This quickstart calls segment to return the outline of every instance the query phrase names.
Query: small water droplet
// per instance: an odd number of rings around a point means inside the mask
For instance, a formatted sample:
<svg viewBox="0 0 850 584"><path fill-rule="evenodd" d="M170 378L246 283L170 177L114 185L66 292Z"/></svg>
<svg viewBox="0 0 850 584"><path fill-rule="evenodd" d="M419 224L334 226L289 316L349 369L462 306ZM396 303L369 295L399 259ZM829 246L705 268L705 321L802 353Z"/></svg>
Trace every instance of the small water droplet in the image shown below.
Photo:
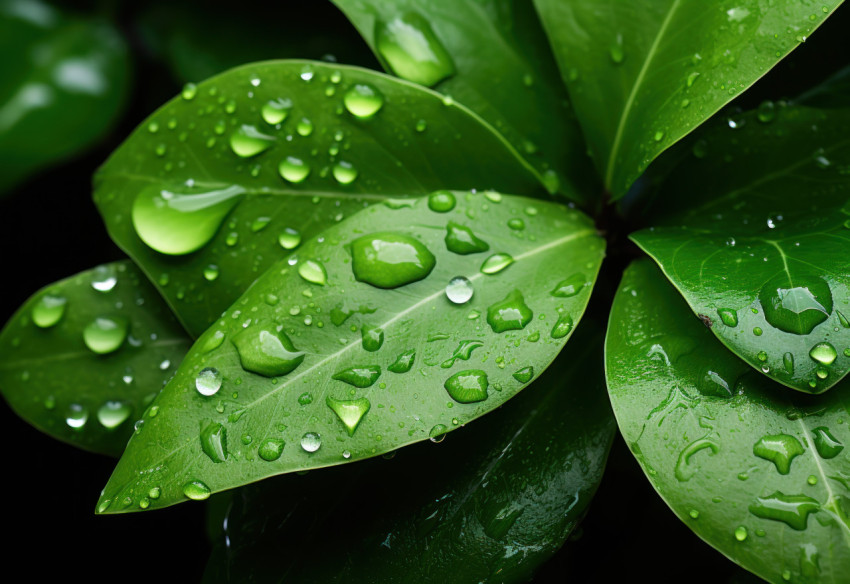
<svg viewBox="0 0 850 584"><path fill-rule="evenodd" d="M467 302L472 298L474 291L471 281L468 278L461 276L453 277L446 287L445 292L448 299L455 304L463 304Z"/></svg>
<svg viewBox="0 0 850 584"><path fill-rule="evenodd" d="M473 403L485 400L487 397L487 390L489 386L487 374L481 370L465 370L456 373L446 380L444 386L451 398L460 403Z"/></svg>
<svg viewBox="0 0 850 584"><path fill-rule="evenodd" d="M261 115L264 121L271 125L276 125L285 121L289 114L292 108L292 102L288 99L279 98L268 101L261 107Z"/></svg>
<svg viewBox="0 0 850 584"><path fill-rule="evenodd" d="M402 14L391 20L378 20L375 24L375 43L378 52L395 75L412 82L431 87L455 73L455 68L452 58L431 27L428 21L418 13L410 11Z"/></svg>
<svg viewBox="0 0 850 584"><path fill-rule="evenodd" d="M315 284L324 286L327 281L327 274L323 264L313 260L306 260L298 263L298 273L303 280Z"/></svg>
<svg viewBox="0 0 850 584"><path fill-rule="evenodd" d="M333 166L332 173L337 182L343 185L348 185L355 181L358 176L358 171L350 162L344 161L339 161Z"/></svg>
<svg viewBox="0 0 850 584"><path fill-rule="evenodd" d="M185 100L190 101L196 97L197 93L197 88L196 84L192 83L186 83L183 87L181 93L181 97Z"/></svg>
<svg viewBox="0 0 850 584"><path fill-rule="evenodd" d="M374 352L379 350L383 344L384 340L384 333L382 329L377 327L372 327L364 324L361 328L361 333L362 345L365 351Z"/></svg>
<svg viewBox="0 0 850 584"><path fill-rule="evenodd" d="M227 457L227 449L226 430L222 424L208 420L206 423L202 423L202 428L200 434L200 440L203 452L215 463L220 463L225 461Z"/></svg>
<svg viewBox="0 0 850 584"><path fill-rule="evenodd" d="M765 100L758 107L757 112L757 116L760 122L764 123L768 123L772 122L775 118L776 113L775 108L775 103L769 100Z"/></svg>
<svg viewBox="0 0 850 584"><path fill-rule="evenodd" d="M255 126L244 124L230 135L230 146L233 152L238 156L242 158L248 158L256 156L271 148L275 141L275 137L261 133Z"/></svg>
<svg viewBox="0 0 850 584"><path fill-rule="evenodd" d="M381 374L381 370L380 366L374 365L369 365L365 366L356 366L345 369L334 374L333 379L342 381L357 388L366 388L371 386L377 381Z"/></svg>
<svg viewBox="0 0 850 584"><path fill-rule="evenodd" d="M302 437L300 443L301 446L304 451L310 453L316 452L321 446L321 438L319 434L315 432L306 432Z"/></svg>
<svg viewBox="0 0 850 584"><path fill-rule="evenodd" d="M514 260L512 256L506 253L496 253L487 258L482 264L480 270L483 274L493 275L499 273L512 264Z"/></svg>
<svg viewBox="0 0 850 584"><path fill-rule="evenodd" d="M795 277L793 286L788 285L788 276L783 273L768 281L760 290L759 297L767 322L782 331L802 335L809 334L819 324L827 320L833 309L833 298L828 284L818 276L802 274Z"/></svg>
<svg viewBox="0 0 850 584"><path fill-rule="evenodd" d="M94 290L105 293L114 289L117 284L117 276L115 266L111 264L108 264L99 266L93 270L91 285Z"/></svg>
<svg viewBox="0 0 850 584"><path fill-rule="evenodd" d="M456 199L454 195L451 191L441 190L430 194L428 198L428 205L431 210L435 212L444 213L451 211L456 205Z"/></svg>
<svg viewBox="0 0 850 584"><path fill-rule="evenodd" d="M93 352L97 354L107 354L115 351L121 347L127 337L129 324L126 318L120 317L98 317L83 330L83 340L87 347Z"/></svg>
<svg viewBox="0 0 850 584"><path fill-rule="evenodd" d="M409 372L413 365L415 360L415 350L411 349L399 355L393 363L386 368L391 372L399 374Z"/></svg>
<svg viewBox="0 0 850 584"><path fill-rule="evenodd" d="M576 295L583 291L589 284L586 277L582 274L577 273L561 281L554 287L550 293L552 296L559 297L571 297Z"/></svg>
<svg viewBox="0 0 850 584"><path fill-rule="evenodd" d="M522 383L528 383L533 378L534 372L533 367L527 366L516 371L512 375L516 380Z"/></svg>
<svg viewBox="0 0 850 584"><path fill-rule="evenodd" d="M514 290L506 296L503 300L492 305L487 310L487 321L494 332L501 333L510 330L519 330L524 328L533 318L533 312L525 303L523 296L519 290Z"/></svg>
<svg viewBox="0 0 850 584"><path fill-rule="evenodd" d="M440 443L445 439L445 435L448 430L447 426L440 424L435 424L429 432L429 438L431 442L436 443Z"/></svg>
<svg viewBox="0 0 850 584"><path fill-rule="evenodd" d="M837 456L844 448L843 444L834 437L828 428L824 427L818 427L813 430L815 447L819 455L825 459L831 459Z"/></svg>
<svg viewBox="0 0 850 584"><path fill-rule="evenodd" d="M326 404L334 413L343 424L349 436L353 436L357 428L368 411L372 406L368 399L362 398L351 400L338 400L329 396L326 399Z"/></svg>
<svg viewBox="0 0 850 584"><path fill-rule="evenodd" d="M734 534L736 541L742 542L746 540L748 536L748 532L745 526L740 526L735 529Z"/></svg>
<svg viewBox="0 0 850 584"><path fill-rule="evenodd" d="M384 103L384 97L378 90L371 86L366 84L354 84L345 94L343 100L346 110L354 116L361 119L367 119L373 117L382 107Z"/></svg>
<svg viewBox="0 0 850 584"><path fill-rule="evenodd" d="M200 481L192 481L183 485L183 492L186 497L190 499L199 501L208 499L211 495L211 491L207 485Z"/></svg>
<svg viewBox="0 0 850 584"><path fill-rule="evenodd" d="M218 277L220 272L218 266L214 264L210 264L204 269L203 274L204 278L208 281L215 281Z"/></svg>
<svg viewBox="0 0 850 584"><path fill-rule="evenodd" d="M284 449L285 443L282 439L270 438L266 438L260 445L258 449L258 454L264 461L272 462L280 458Z"/></svg>
<svg viewBox="0 0 850 584"><path fill-rule="evenodd" d="M196 378L195 385L197 390L201 395L209 397L216 394L219 390L222 384L223 378L217 368L207 367L200 370Z"/></svg>
<svg viewBox="0 0 850 584"><path fill-rule="evenodd" d="M447 232L445 238L445 243L448 250L456 254L465 255L483 252L489 250L490 246L485 242L476 236L470 228L450 221L447 226Z"/></svg>
<svg viewBox="0 0 850 584"><path fill-rule="evenodd" d="M833 345L827 342L821 342L812 347L809 353L810 357L815 361L824 365L831 365L837 357L837 353Z"/></svg>
<svg viewBox="0 0 850 584"><path fill-rule="evenodd" d="M736 311L726 308L721 308L717 311L720 318L724 325L731 327L736 327L738 324L738 319Z"/></svg>
<svg viewBox="0 0 850 584"><path fill-rule="evenodd" d="M749 511L755 516L760 518L783 522L795 530L802 531L806 529L809 514L820 510L820 505L816 500L805 495L786 495L779 491L775 491L771 496L757 498L756 502L749 506Z"/></svg>
<svg viewBox="0 0 850 584"><path fill-rule="evenodd" d="M303 182L309 176L311 169L309 165L301 159L293 156L288 156L278 165L278 170L281 177L291 183L295 184Z"/></svg>
<svg viewBox="0 0 850 584"><path fill-rule="evenodd" d="M119 401L107 401L97 410L97 419L103 427L109 430L115 429L126 421L130 416L132 409L129 404Z"/></svg>
<svg viewBox="0 0 850 584"><path fill-rule="evenodd" d="M77 404L71 404L68 408L65 415L65 423L71 428L75 430L79 430L83 429L88 419L88 410L81 405Z"/></svg>
<svg viewBox="0 0 850 584"><path fill-rule="evenodd" d="M31 316L34 324L40 328L49 328L54 326L60 322L64 316L67 304L67 299L63 297L51 294L45 294L36 302L31 311Z"/></svg>

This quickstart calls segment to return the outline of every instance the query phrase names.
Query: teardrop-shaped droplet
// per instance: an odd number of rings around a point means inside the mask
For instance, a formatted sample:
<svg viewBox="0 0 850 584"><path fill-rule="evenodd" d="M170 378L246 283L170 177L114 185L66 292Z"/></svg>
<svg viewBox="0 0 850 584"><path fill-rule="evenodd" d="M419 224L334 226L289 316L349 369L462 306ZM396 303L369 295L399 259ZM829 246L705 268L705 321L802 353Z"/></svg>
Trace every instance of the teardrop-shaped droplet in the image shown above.
<svg viewBox="0 0 850 584"><path fill-rule="evenodd" d="M533 319L533 312L525 303L523 296L519 290L514 290L507 295L503 300L492 305L487 310L487 321L494 332L499 333L511 330L521 330Z"/></svg>
<svg viewBox="0 0 850 584"><path fill-rule="evenodd" d="M234 336L233 343L237 349L242 367L247 371L268 377L284 376L299 366L304 361L305 353L296 349L287 335L282 331L269 330L253 327L244 330Z"/></svg>
<svg viewBox="0 0 850 584"><path fill-rule="evenodd" d="M298 273L302 279L308 282L319 285L325 285L327 281L327 274L323 264L313 260L304 260L298 264Z"/></svg>
<svg viewBox="0 0 850 584"><path fill-rule="evenodd" d="M522 383L528 383L532 379L534 375L534 371L532 366L527 366L516 371L512 375L516 380Z"/></svg>
<svg viewBox="0 0 850 584"><path fill-rule="evenodd" d="M556 339L564 337L572 331L574 324L572 317L569 313L559 310L557 320L551 331L551 337Z"/></svg>
<svg viewBox="0 0 850 584"><path fill-rule="evenodd" d="M345 428L349 436L353 436L357 428L368 411L372 407L368 399L362 398L351 400L338 400L329 396L326 399L326 405L334 412Z"/></svg>
<svg viewBox="0 0 850 584"><path fill-rule="evenodd" d="M222 424L211 421L203 423L200 435L200 439L203 452L215 463L220 463L225 461L227 457L227 451L226 430Z"/></svg>
<svg viewBox="0 0 850 584"><path fill-rule="evenodd" d="M199 501L208 499L211 495L211 491L207 485L200 481L192 481L183 485L183 494L190 499Z"/></svg>
<svg viewBox="0 0 850 584"><path fill-rule="evenodd" d="M36 302L31 311L31 316L34 324L40 328L49 328L54 326L59 323L64 316L68 300L64 297L50 294L45 294Z"/></svg>
<svg viewBox="0 0 850 584"><path fill-rule="evenodd" d="M301 159L293 156L287 156L279 165L278 169L280 176L289 182L295 184L303 182L309 176L311 169L309 165Z"/></svg>
<svg viewBox="0 0 850 584"><path fill-rule="evenodd" d="M428 198L428 205L430 210L440 213L445 213L451 211L456 205L456 199L453 193L447 190L440 190L430 194Z"/></svg>
<svg viewBox="0 0 850 584"><path fill-rule="evenodd" d="M83 330L83 339L87 347L93 352L99 354L107 354L115 351L121 347L127 337L129 323L126 318L120 317L98 317Z"/></svg>
<svg viewBox="0 0 850 584"><path fill-rule="evenodd" d="M206 339L201 347L203 352L207 353L219 347L223 342L225 338L224 331L218 330L208 337Z"/></svg>
<svg viewBox="0 0 850 584"><path fill-rule="evenodd" d="M444 386L451 398L460 403L473 403L485 400L487 397L487 390L489 386L487 374L481 370L465 370L456 373L446 380Z"/></svg>
<svg viewBox="0 0 850 584"><path fill-rule="evenodd" d="M431 442L438 443L443 441L448 430L447 426L440 424L435 424L429 432L429 438Z"/></svg>
<svg viewBox="0 0 850 584"><path fill-rule="evenodd" d="M276 139L272 136L264 134L258 130L255 126L244 124L230 135L230 145L233 152L238 156L242 158L248 158L256 156L264 152L273 146Z"/></svg>
<svg viewBox="0 0 850 584"><path fill-rule="evenodd" d="M345 369L334 374L333 379L339 380L359 388L364 388L372 386L381 375L381 370L380 366L374 365L368 365L366 366L356 366Z"/></svg>
<svg viewBox="0 0 850 584"><path fill-rule="evenodd" d="M412 368L415 360L415 350L411 349L399 355L394 362L386 367L389 371L397 374L406 373Z"/></svg>
<svg viewBox="0 0 850 584"><path fill-rule="evenodd" d="M450 221L447 226L447 232L445 238L446 247L450 251L457 254L464 255L483 252L490 249L489 244L477 237L470 228Z"/></svg>
<svg viewBox="0 0 850 584"><path fill-rule="evenodd" d="M463 304L469 301L472 297L474 293L473 285L469 279L463 276L458 276L451 279L445 290L447 298L454 304Z"/></svg>
<svg viewBox="0 0 850 584"><path fill-rule="evenodd" d="M366 325L361 326L362 344L365 351L374 352L379 350L383 344L384 340L384 333L382 329L378 327L373 327Z"/></svg>
<svg viewBox="0 0 850 584"><path fill-rule="evenodd" d="M220 190L202 191L187 189L181 193L155 186L149 187L139 192L134 201L131 214L134 227L138 235L146 245L158 252L170 255L181 255L190 253L199 249L208 243L214 236L227 215L239 201L241 195L245 192L243 187L235 185Z"/></svg>
<svg viewBox="0 0 850 584"><path fill-rule="evenodd" d="M589 283L584 274L573 274L573 275L561 281L551 290L550 295L557 297L571 297L580 293Z"/></svg>
<svg viewBox="0 0 850 584"><path fill-rule="evenodd" d="M512 264L514 260L512 256L506 253L496 253L487 258L483 263L480 269L483 274L493 275L499 273Z"/></svg>
<svg viewBox="0 0 850 584"><path fill-rule="evenodd" d="M281 247L288 250L296 249L301 242L301 234L296 230L292 228L286 228L278 235L278 242Z"/></svg>
<svg viewBox="0 0 850 584"><path fill-rule="evenodd" d="M373 116L382 108L384 101L383 95L375 88L370 85L364 84L355 84L346 92L343 100L345 107L349 113L358 118L363 119L367 119Z"/></svg>
<svg viewBox="0 0 850 584"><path fill-rule="evenodd" d="M216 394L221 387L223 378L218 369L211 367L207 367L200 370L195 380L195 385L197 390L201 395L209 397Z"/></svg>
<svg viewBox="0 0 850 584"><path fill-rule="evenodd" d="M301 446L304 451L310 453L316 452L321 446L321 437L318 433L314 432L306 432L302 437L300 443Z"/></svg>
<svg viewBox="0 0 850 584"><path fill-rule="evenodd" d="M286 120L292 108L292 102L288 99L279 98L268 101L261 107L261 115L265 122L271 125L275 125L281 123Z"/></svg>
<svg viewBox="0 0 850 584"><path fill-rule="evenodd" d="M128 420L132 411L131 406L125 402L117 401L107 401L97 410L97 419L104 428L111 430L116 428Z"/></svg>
<svg viewBox="0 0 850 584"><path fill-rule="evenodd" d="M353 241L351 245L353 274L357 280L379 288L387 289L400 287L423 279L430 274L436 263L434 255L418 240L403 234L388 232L380 232L361 237Z"/></svg>
<svg viewBox="0 0 850 584"><path fill-rule="evenodd" d="M455 68L452 58L431 27L428 21L417 12L407 12L389 20L378 20L375 25L375 39L377 51L395 75L412 82L431 87L455 73Z"/></svg>
<svg viewBox="0 0 850 584"><path fill-rule="evenodd" d="M285 443L282 439L268 438L261 443L258 449L258 454L264 461L272 462L280 458L284 449Z"/></svg>
<svg viewBox="0 0 850 584"><path fill-rule="evenodd" d="M77 404L71 404L68 408L65 415L65 422L72 430L80 430L84 428L88 418L88 410L81 405Z"/></svg>
<svg viewBox="0 0 850 584"><path fill-rule="evenodd" d="M789 277L783 273L768 281L759 291L759 299L764 310L765 319L774 327L785 332L803 335L811 333L816 326L828 319L833 309L833 297L829 286L821 277L805 274L794 278L793 285L789 285Z"/></svg>

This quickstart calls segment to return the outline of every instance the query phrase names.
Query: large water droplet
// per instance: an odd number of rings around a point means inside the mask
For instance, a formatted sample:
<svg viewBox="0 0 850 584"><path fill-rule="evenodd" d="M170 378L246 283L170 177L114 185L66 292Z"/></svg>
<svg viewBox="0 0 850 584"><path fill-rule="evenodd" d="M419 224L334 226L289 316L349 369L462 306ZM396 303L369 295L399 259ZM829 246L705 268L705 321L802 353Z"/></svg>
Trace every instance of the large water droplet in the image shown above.
<svg viewBox="0 0 850 584"><path fill-rule="evenodd" d="M351 184L358 176L358 171L350 162L344 161L339 161L332 167L332 173L336 181L343 185Z"/></svg>
<svg viewBox="0 0 850 584"><path fill-rule="evenodd" d="M451 279L445 290L447 298L453 303L458 304L463 304L467 302L472 298L474 291L471 281L467 278L462 276L458 276Z"/></svg>
<svg viewBox="0 0 850 584"><path fill-rule="evenodd" d="M279 459L282 454L285 444L285 443L282 439L268 438L261 443L258 449L258 454L263 460L271 462Z"/></svg>
<svg viewBox="0 0 850 584"><path fill-rule="evenodd" d="M129 324L125 317L98 317L83 330L83 339L87 347L93 352L99 354L107 354L115 351L121 347L127 336L128 328Z"/></svg>
<svg viewBox="0 0 850 584"><path fill-rule="evenodd" d="M119 401L107 401L97 410L97 419L103 427L109 430L115 429L126 421L130 416L132 409L129 404Z"/></svg>
<svg viewBox="0 0 850 584"><path fill-rule="evenodd" d="M311 260L306 260L299 263L298 268L298 273L304 281L319 285L325 285L327 280L327 274L323 265L317 261Z"/></svg>
<svg viewBox="0 0 850 584"><path fill-rule="evenodd" d="M534 371L532 366L527 366L516 371L512 375L516 380L522 383L528 383L533 377Z"/></svg>
<svg viewBox="0 0 850 584"><path fill-rule="evenodd" d="M209 397L216 394L221 387L223 378L217 368L207 367L200 370L195 380L195 385L197 390L201 395Z"/></svg>
<svg viewBox="0 0 850 584"><path fill-rule="evenodd" d="M787 275L782 274L775 277L762 287L759 293L759 299L763 307L766 320L773 326L783 331L802 335L811 333L814 328L828 318L833 309L833 297L828 284L821 277L810 275L795 278L793 284L789 285Z"/></svg>
<svg viewBox="0 0 850 584"><path fill-rule="evenodd" d="M431 442L438 443L443 441L448 430L447 426L440 424L435 424L429 432L429 438Z"/></svg>
<svg viewBox="0 0 850 584"><path fill-rule="evenodd" d="M487 375L483 370L465 370L456 373L446 380L444 386L451 398L460 403L473 403L482 401L487 398L487 390L489 386Z"/></svg>
<svg viewBox="0 0 850 584"><path fill-rule="evenodd" d="M317 451L321 446L321 438L319 434L315 432L306 432L302 437L300 443L302 448L305 452L312 453Z"/></svg>
<svg viewBox="0 0 850 584"><path fill-rule="evenodd" d="M143 242L153 249L163 254L174 255L188 254L201 248L211 240L228 214L239 201L239 197L245 192L242 187L234 185L225 189L179 193L153 186L142 190L135 198L131 212L134 228Z"/></svg>
<svg viewBox="0 0 850 584"><path fill-rule="evenodd" d="M91 285L94 290L105 293L114 289L117 284L116 266L109 264L99 266L93 270Z"/></svg>
<svg viewBox="0 0 850 584"><path fill-rule="evenodd" d="M200 434L200 439L203 452L215 463L220 463L225 461L227 457L226 429L219 423L210 421L202 423L202 428Z"/></svg>
<svg viewBox="0 0 850 584"><path fill-rule="evenodd" d="M445 190L440 190L430 194L428 198L428 206L433 212L444 213L451 211L456 205L456 198L452 192Z"/></svg>
<svg viewBox="0 0 850 584"><path fill-rule="evenodd" d="M533 312L525 303L523 296L519 290L514 290L506 296L503 300L492 305L487 310L487 321L494 332L499 333L511 330L521 330L533 319Z"/></svg>
<svg viewBox="0 0 850 584"><path fill-rule="evenodd" d="M731 327L736 327L738 323L737 313L733 309L721 308L717 311L720 318L724 325Z"/></svg>
<svg viewBox="0 0 850 584"><path fill-rule="evenodd" d="M255 126L244 124L230 135L230 145L233 152L241 158L247 158L259 155L272 147L275 141L275 137L261 133Z"/></svg>
<svg viewBox="0 0 850 584"><path fill-rule="evenodd" d="M795 530L802 531L806 529L809 514L821 510L818 501L806 495L786 495L778 491L767 497L759 497L754 504L750 505L749 510L752 514L760 518L783 522Z"/></svg>
<svg viewBox="0 0 850 584"><path fill-rule="evenodd" d="M352 242L351 247L353 261L352 268L356 279L379 288L389 289L412 283L427 277L434 268L436 261L432 253L420 242L406 235L389 232L382 232L361 237Z"/></svg>
<svg viewBox="0 0 850 584"><path fill-rule="evenodd" d="M432 29L428 21L416 12L408 12L388 21L378 20L375 25L375 39L377 51L395 75L413 82L431 87L455 73L455 67L450 55Z"/></svg>
<svg viewBox="0 0 850 584"><path fill-rule="evenodd" d="M232 342L236 346L242 367L248 371L268 377L274 377L288 374L303 362L305 353L295 348L288 336L282 331L271 331L255 327L246 329L235 335Z"/></svg>
<svg viewBox="0 0 850 584"><path fill-rule="evenodd" d="M277 99L271 100L262 106L261 111L261 115L265 122L271 125L275 125L284 122L292 108L292 102L288 99L279 98Z"/></svg>
<svg viewBox="0 0 850 584"><path fill-rule="evenodd" d="M65 416L65 423L71 428L75 430L81 430L85 425L88 419L88 410L79 404L73 404L68 407Z"/></svg>
<svg viewBox="0 0 850 584"><path fill-rule="evenodd" d="M372 405L367 398L362 398L351 400L338 400L328 396L326 399L326 404L336 415L343 424L349 436L353 436L358 426Z"/></svg>
<svg viewBox="0 0 850 584"><path fill-rule="evenodd" d="M411 349L399 355L393 363L386 368L391 372L399 374L409 372L413 365L415 360L415 350Z"/></svg>
<svg viewBox="0 0 850 584"><path fill-rule="evenodd" d="M506 253L496 253L487 258L482 264L480 271L485 274L492 275L499 273L512 264L514 260L512 256Z"/></svg>
<svg viewBox="0 0 850 584"><path fill-rule="evenodd" d="M551 337L556 339L564 337L572 331L574 324L574 322L571 315L565 311L559 310L558 313L558 318L551 331Z"/></svg>
<svg viewBox="0 0 850 584"><path fill-rule="evenodd" d="M280 176L289 182L296 184L304 181L309 175L311 170L309 165L301 159L293 156L287 156L284 160L280 162L278 169Z"/></svg>
<svg viewBox="0 0 850 584"><path fill-rule="evenodd" d="M383 95L375 88L366 84L355 84L346 93L344 97L344 104L346 109L353 115L358 118L363 119L371 118L380 110L383 105L384 101Z"/></svg>
<svg viewBox="0 0 850 584"><path fill-rule="evenodd" d="M464 255L483 252L490 249L489 245L474 234L470 228L450 221L447 226L447 232L445 239L446 246L449 251L459 254Z"/></svg>
<svg viewBox="0 0 850 584"><path fill-rule="evenodd" d="M794 457L804 453L804 448L797 438L788 434L766 435L756 443L753 448L753 453L757 456L766 460L773 462L778 472L784 475L789 474L791 463Z"/></svg>
<svg viewBox="0 0 850 584"><path fill-rule="evenodd" d="M278 239L279 245L283 248L289 250L295 249L301 242L301 235L297 230L290 228L286 228L279 234Z"/></svg>
<svg viewBox="0 0 850 584"><path fill-rule="evenodd" d="M43 328L53 327L60 322L64 315L67 304L67 299L63 297L50 294L45 294L36 302L31 311L31 317L36 326Z"/></svg>
<svg viewBox="0 0 850 584"><path fill-rule="evenodd" d="M183 485L183 492L186 497L193 500L201 501L209 498L211 494L211 490L207 485L200 481L192 481Z"/></svg>
<svg viewBox="0 0 850 584"><path fill-rule="evenodd" d="M831 365L837 357L837 353L834 347L829 342L822 342L817 344L810 350L809 355L815 361L824 365Z"/></svg>
<svg viewBox="0 0 850 584"><path fill-rule="evenodd" d="M338 372L333 375L333 379L340 380L353 386L360 388L364 388L372 386L381 375L381 368L376 365L370 365L366 366L357 366L348 368Z"/></svg>
<svg viewBox="0 0 850 584"><path fill-rule="evenodd" d="M828 428L824 427L818 427L813 430L815 447L821 457L825 459L831 459L838 455L844 448L843 444L834 437Z"/></svg>

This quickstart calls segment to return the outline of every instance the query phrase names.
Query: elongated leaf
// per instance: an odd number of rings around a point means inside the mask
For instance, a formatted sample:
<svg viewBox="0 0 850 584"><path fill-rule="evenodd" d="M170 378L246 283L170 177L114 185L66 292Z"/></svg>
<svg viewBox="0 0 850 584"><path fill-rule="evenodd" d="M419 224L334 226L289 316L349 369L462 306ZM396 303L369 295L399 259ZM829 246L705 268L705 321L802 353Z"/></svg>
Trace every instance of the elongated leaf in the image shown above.
<svg viewBox="0 0 850 584"><path fill-rule="evenodd" d="M564 193L579 202L593 201L599 189L595 176L587 170L588 161L583 137L568 102L567 94L557 78L557 66L547 45L543 31L530 1L515 0L333 0L350 19L373 49L387 71L414 82L429 86L469 107L506 137L546 179L547 188Z"/></svg>
<svg viewBox="0 0 850 584"><path fill-rule="evenodd" d="M145 270L191 333L201 333L267 268L307 238L366 205L391 197L421 195L440 188L494 188L521 194L543 193L537 176L500 137L464 109L419 86L365 70L313 62L283 61L243 66L191 88L153 114L110 158L96 176L95 199L113 238Z"/></svg>
<svg viewBox="0 0 850 584"><path fill-rule="evenodd" d="M139 270L129 260L104 265L50 285L33 295L13 316L0 333L0 390L11 407L26 421L51 436L91 451L117 456L122 452L136 420L172 374L192 343Z"/></svg>
<svg viewBox="0 0 850 584"><path fill-rule="evenodd" d="M622 434L656 490L684 523L730 559L770 582L843 582L850 564L850 497L850 466L843 446L850 438L846 425L849 385L844 381L826 395L810 396L789 391L752 370L714 339L648 259L635 262L626 272L613 307L606 344L606 372L610 396Z"/></svg>
<svg viewBox="0 0 850 584"><path fill-rule="evenodd" d="M0 5L0 45L4 54L3 73L0 77L0 192L6 191L37 170L74 154L91 145L111 127L122 107L127 89L130 65L125 45L115 30L103 22L67 17L48 5L36 0L1 0Z"/></svg>
<svg viewBox="0 0 850 584"><path fill-rule="evenodd" d="M642 231L631 236L660 266L719 339L754 367L787 386L810 393L824 392L846 375L850 362L850 316L850 273L847 268L850 251L850 230L844 225L848 218L850 143L847 139L850 117L845 112L775 107L766 118L763 110L731 119L735 128L719 127L705 133L695 147L697 155L689 157L668 179L649 213L661 227Z"/></svg>
<svg viewBox="0 0 850 584"><path fill-rule="evenodd" d="M527 582L537 567L559 549L583 515L602 476L615 425L605 395L601 361L601 335L591 322L583 324L576 338L531 389L468 429L453 435L439 445L423 445L405 450L394 459L325 471L305 477L286 476L236 491L205 576L205 582L278 582L285 580L304 583L355 582L407 583L412 581L440 583ZM400 484L405 485L403 497L397 497ZM347 484L346 493L340 493L339 484Z"/></svg>
<svg viewBox="0 0 850 584"><path fill-rule="evenodd" d="M165 506L287 472L339 464L381 454L451 430L496 408L523 388L553 360L582 314L603 255L603 243L585 215L559 205L518 197L441 191L430 197L369 207L310 242L262 276L198 342L156 403L160 412L133 438L101 497L99 512L137 511L140 500L153 487L162 494L150 507Z"/></svg>
<svg viewBox="0 0 850 584"><path fill-rule="evenodd" d="M751 85L810 35L841 2L799 2L766 4L755 0L726 0L710 2L699 0L651 0L638 3L613 0L535 0L591 151L607 188L617 198L622 196L650 162Z"/></svg>

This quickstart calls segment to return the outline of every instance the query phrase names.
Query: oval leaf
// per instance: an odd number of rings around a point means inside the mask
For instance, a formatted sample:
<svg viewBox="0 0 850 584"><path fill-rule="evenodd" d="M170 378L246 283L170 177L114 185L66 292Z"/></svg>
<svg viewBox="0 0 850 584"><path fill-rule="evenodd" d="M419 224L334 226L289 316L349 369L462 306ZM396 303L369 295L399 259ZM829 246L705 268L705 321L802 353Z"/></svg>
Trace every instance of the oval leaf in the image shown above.
<svg viewBox="0 0 850 584"><path fill-rule="evenodd" d="M243 66L186 90L151 116L112 156L96 175L95 199L114 240L143 268L192 334L200 334L267 268L312 235L368 204L391 197L425 194L439 188L495 188L522 194L543 193L537 176L502 139L463 108L422 87L366 70L314 62L284 61Z"/></svg>
<svg viewBox="0 0 850 584"><path fill-rule="evenodd" d="M124 42L112 27L100 21L67 17L52 7L35 0L20 0L0 3L0 45L4 54L16 56L5 59L0 85L0 192L6 191L37 170L79 152L100 138L115 122L126 96L130 63Z"/></svg>
<svg viewBox="0 0 850 584"><path fill-rule="evenodd" d="M600 328L582 325L576 339L529 390L461 433L454 434L438 446L424 445L405 450L393 459L325 471L304 477L289 476L237 490L222 524L204 582L279 582L282 577L305 584L333 582L432 583L527 582L542 563L561 547L584 514L602 475L615 426L605 394L601 363L595 358L601 349ZM398 485L405 484L404 497L398 497ZM340 493L339 484L347 484L346 493ZM352 528L359 534L352 542Z"/></svg>
<svg viewBox="0 0 850 584"><path fill-rule="evenodd" d="M842 580L850 565L850 499L848 495L850 464L842 451L850 436L845 423L849 388L846 381L821 397L788 392L747 366L713 338L651 262L642 259L627 270L613 306L606 343L606 369L609 391L621 432L652 483L677 516L707 542L745 568L774 583Z"/></svg>
<svg viewBox="0 0 850 584"><path fill-rule="evenodd" d="M607 188L619 199L655 157L682 138L761 77L782 58L812 34L842 1L768 5L756 0L725 0L708 4L700 0L658 0L641 3L640 8L629 2L597 2L593 0L535 0L591 151Z"/></svg>
<svg viewBox="0 0 850 584"><path fill-rule="evenodd" d="M845 376L850 366L850 279L846 259L850 253L850 208L848 204L850 148L846 139L850 118L845 112L776 106L767 118L763 110L731 118L733 127L723 124L703 133L694 147L696 154L684 160L667 180L649 213L659 227L632 234L632 239L651 255L719 339L755 368L791 388L810 393L824 392Z"/></svg>
<svg viewBox="0 0 850 584"><path fill-rule="evenodd" d="M373 206L321 234L261 277L198 342L156 403L160 412L131 442L101 497L100 512L137 511L139 500L153 487L162 492L151 508L169 505L283 473L338 464L374 456L455 428L499 407L549 365L582 315L603 255L603 244L587 216L556 204L517 197L442 191L431 197Z"/></svg>
<svg viewBox="0 0 850 584"><path fill-rule="evenodd" d="M370 45L388 72L422 85L429 86L469 107L507 138L524 157L544 176L547 187L553 192L561 192L579 202L592 201L598 190L595 177L587 171L588 160L581 131L569 106L566 91L558 79L558 70L531 2L512 0L405 0L390 2L379 0L335 0Z"/></svg>
<svg viewBox="0 0 850 584"><path fill-rule="evenodd" d="M104 265L50 285L33 295L13 316L0 333L0 391L16 413L33 426L56 438L91 451L117 456L122 452L133 429L133 423L157 394L191 345L191 341L138 269L129 260Z"/></svg>

